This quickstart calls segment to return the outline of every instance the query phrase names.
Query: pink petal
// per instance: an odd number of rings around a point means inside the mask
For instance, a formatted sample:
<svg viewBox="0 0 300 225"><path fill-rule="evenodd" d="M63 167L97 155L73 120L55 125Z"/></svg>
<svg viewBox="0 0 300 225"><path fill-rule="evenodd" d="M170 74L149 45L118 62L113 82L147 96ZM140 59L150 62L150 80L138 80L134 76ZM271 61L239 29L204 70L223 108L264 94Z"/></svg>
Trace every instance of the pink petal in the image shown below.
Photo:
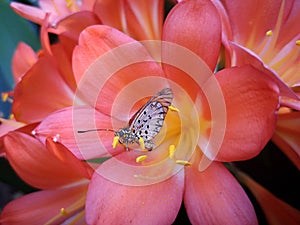
<svg viewBox="0 0 300 225"><path fill-rule="evenodd" d="M40 58L34 66L23 76L21 81L16 86L14 90L14 101L12 110L16 119L19 121L29 123L37 122L43 119L47 115L52 112L63 107L68 106L73 104L73 93L62 77L58 68L52 58L46 56Z"/></svg>
<svg viewBox="0 0 300 225"><path fill-rule="evenodd" d="M152 224L171 224L175 219L180 207L182 201L183 185L183 169L182 171L169 179L149 186L127 186L112 182L95 173L92 178L87 195L86 208L86 218L88 224Z"/></svg>
<svg viewBox="0 0 300 225"><path fill-rule="evenodd" d="M10 131L16 130L17 129L25 125L25 124L18 122L12 119L8 120L6 119L0 118L0 137L6 134Z"/></svg>
<svg viewBox="0 0 300 225"><path fill-rule="evenodd" d="M223 92L226 106L226 114L227 120L224 139L216 159L223 161L232 161L248 159L257 155L271 138L275 129L277 114L276 116L279 103L279 93L278 86L271 80L261 72L250 66L245 66L245 67L225 69L217 73L216 77L219 82Z"/></svg>
<svg viewBox="0 0 300 225"><path fill-rule="evenodd" d="M243 182L250 190L254 195L259 203L263 211L266 218L270 225L286 224L293 225L298 225L300 222L300 215L299 210L292 207L275 196L256 182L248 176L246 174L240 173L239 177L241 177Z"/></svg>
<svg viewBox="0 0 300 225"><path fill-rule="evenodd" d="M15 2L12 2L10 5L14 11L20 15L21 16L33 22L41 25L46 15L46 13L42 10L36 7L30 6L23 4Z"/></svg>
<svg viewBox="0 0 300 225"><path fill-rule="evenodd" d="M153 95L162 88L168 86L161 68L154 60L142 44L132 39L119 31L107 26L90 26L81 33L79 40L79 45L74 49L73 65L76 78L78 85L78 96L86 101L100 111L104 113L109 114L118 118L123 118L119 114L120 110L116 110L117 114L111 114L115 106L122 111L129 108L130 111L130 105L134 104L134 99L139 100L145 97L149 97L150 92Z"/></svg>
<svg viewBox="0 0 300 225"><path fill-rule="evenodd" d="M12 61L12 68L15 82L17 83L25 73L26 72L35 64L37 60L37 56L33 50L30 46L23 42L22 42L20 43L19 43L15 51Z"/></svg>
<svg viewBox="0 0 300 225"><path fill-rule="evenodd" d="M219 163L212 163L204 172L199 172L198 169L197 163L195 163L190 167L186 167L185 171L186 173L186 181L184 197L184 203L190 220L192 224L235 224L239 225L248 224L258 224L257 221L254 209L243 189L235 179L223 165Z"/></svg>
<svg viewBox="0 0 300 225"><path fill-rule="evenodd" d="M129 43L133 41L133 39L118 31L110 27L101 25L95 26L87 27L81 34L79 38L78 45L74 50L73 63L73 68L77 82L78 84L84 74L84 73L97 58L116 47L123 44Z"/></svg>
<svg viewBox="0 0 300 225"><path fill-rule="evenodd" d="M175 6L168 15L164 24L163 31L163 41L173 42L187 48L195 53L205 61L212 71L214 70L219 56L219 52L221 45L221 22L219 18L218 12L214 6L210 1L202 0L195 1L182 1Z"/></svg>
<svg viewBox="0 0 300 225"><path fill-rule="evenodd" d="M74 182L78 181L83 179L82 175L76 171L70 170L68 163L64 163L50 152L46 150L44 146L37 140L26 134L19 132L15 131L5 136L4 141L4 145L7 158L13 168L21 178L31 185L38 188L46 189L50 188L54 188Z"/></svg>
<svg viewBox="0 0 300 225"><path fill-rule="evenodd" d="M276 128L275 133L272 138L273 142L280 147L280 148L289 158L300 170L300 141L299 137L300 133L300 112L289 112L291 113L281 114L279 115Z"/></svg>
<svg viewBox="0 0 300 225"><path fill-rule="evenodd" d="M53 138L65 146L79 159L86 159L109 156L109 150L112 151L112 143L114 135L113 132L102 131L96 132L78 133L78 131L101 128L102 129L112 129L111 118L108 116L103 114L88 106L80 106L76 107L68 107L51 114L40 123L33 132L43 143L47 137Z"/></svg>
<svg viewBox="0 0 300 225"><path fill-rule="evenodd" d="M60 214L61 208L65 208L68 211L68 207L73 204L77 201L84 197L85 193L87 190L87 184L78 186L61 189L52 190L40 191L23 196L17 199L12 201L6 205L1 213L0 218L0 224L10 224L12 225L25 224L37 225L44 224L51 219L56 216ZM70 213L67 217L62 215L54 222L61 223L69 217L74 214L74 210L69 212ZM84 206L84 202L81 205L77 204L77 210Z"/></svg>
<svg viewBox="0 0 300 225"><path fill-rule="evenodd" d="M271 69L260 60L259 57L249 50L235 43L231 42L229 44L232 49L233 49L235 57L234 56L235 60L232 65L238 66L242 66L250 64L259 70L263 71L265 76L267 76L271 79L277 84L280 89L281 95L286 97L295 99L299 99L295 94L281 79L277 74L276 72Z"/></svg>

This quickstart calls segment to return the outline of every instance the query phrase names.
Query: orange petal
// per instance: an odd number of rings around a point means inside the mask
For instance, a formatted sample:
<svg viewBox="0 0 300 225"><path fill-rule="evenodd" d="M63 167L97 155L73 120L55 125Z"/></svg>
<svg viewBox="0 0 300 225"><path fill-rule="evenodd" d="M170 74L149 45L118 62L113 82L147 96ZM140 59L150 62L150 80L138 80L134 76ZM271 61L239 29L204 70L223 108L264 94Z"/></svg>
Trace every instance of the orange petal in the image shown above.
<svg viewBox="0 0 300 225"><path fill-rule="evenodd" d="M192 224L234 224L238 225L245 224L258 224L253 206L252 205L246 194L240 185L225 167L220 163L213 162L205 171L199 172L197 163L194 162L191 167L185 167L186 177L186 181L184 197L184 203L190 220Z"/></svg>
<svg viewBox="0 0 300 225"><path fill-rule="evenodd" d="M219 18L218 12L214 6L210 1L200 0L194 1L182 1L175 6L168 15L164 24L163 31L163 41L173 42L187 48L195 53L206 62L212 72L215 69L219 55L219 51L221 46L221 22Z"/></svg>
<svg viewBox="0 0 300 225"><path fill-rule="evenodd" d="M227 120L224 139L216 159L223 161L232 161L249 159L257 155L271 138L275 129L277 115L277 111L279 103L279 93L278 86L270 79L261 72L250 66L245 66L245 67L225 69L217 73L216 77L219 82L223 92L226 106L226 116Z"/></svg>
<svg viewBox="0 0 300 225"><path fill-rule="evenodd" d="M104 178L97 173L94 173L89 188L87 195L86 208L86 218L88 224L146 224L172 224L174 221L181 205L184 185L183 178L183 170L182 170L174 176L162 182L146 186L131 186L123 185L113 182Z"/></svg>
<svg viewBox="0 0 300 225"><path fill-rule="evenodd" d="M15 131L16 132L12 132L5 136L4 141L4 145L7 158L11 165L20 177L26 181L26 182L35 187L44 189L53 188L72 183L83 179L84 177L75 171L70 169L68 165L64 163L58 158L50 152L37 140L26 134Z"/></svg>
<svg viewBox="0 0 300 225"><path fill-rule="evenodd" d="M104 24L111 26L124 32L128 34L138 40L143 40L148 39L152 40L161 38L161 34L163 17L163 8L164 4L162 0L138 1L140 0L124 1L107 1L96 1L94 8L95 12Z"/></svg>
<svg viewBox="0 0 300 225"><path fill-rule="evenodd" d="M37 225L44 224L55 216L59 215L62 208L65 208L68 213L68 207L77 201L76 210L84 208L84 200L85 194L87 190L87 185L85 184L83 185L61 189L41 191L35 192L21 197L8 203L1 212L0 219L0 224L12 224L10 225L26 224ZM69 211L69 215L61 215L55 222L60 224L74 214L74 209L71 211Z"/></svg>
<svg viewBox="0 0 300 225"><path fill-rule="evenodd" d="M234 40L243 45L258 46L260 42L265 36L266 31L270 30L275 26L278 16L279 10L281 5L281 1L275 1L271 2L267 1L255 1L247 0L242 3L237 1L226 0L222 1L227 11L231 24L234 35ZM259 19L261 15L264 17L264 20Z"/></svg>
<svg viewBox="0 0 300 225"><path fill-rule="evenodd" d="M274 71L270 70L268 66L263 63L254 53L243 47L235 43L231 42L229 42L230 47L234 50L235 58L236 59L233 63L233 65L238 66L251 65L257 69L262 71L264 74L264 76L268 76L271 79L277 84L279 88L281 93L279 93L283 96L294 99L299 99L296 95L279 77Z"/></svg>
<svg viewBox="0 0 300 225"><path fill-rule="evenodd" d="M281 114L279 115L275 132L272 138L272 140L275 144L279 146L280 148L299 169L300 169L300 141L299 137L300 133L300 112L289 112L291 113Z"/></svg>
<svg viewBox="0 0 300 225"><path fill-rule="evenodd" d="M37 122L41 120L50 113L63 107L68 106L73 104L73 93L62 77L59 68L57 68L55 63L51 57L46 56L40 57L36 64L23 76L21 81L17 85L14 90L14 100L12 110L16 119L23 122L30 123Z"/></svg>
<svg viewBox="0 0 300 225"><path fill-rule="evenodd" d="M36 62L38 58L37 57L37 56L31 47L25 43L21 42L22 43L19 43L15 51L12 61L12 67L15 83L19 82L21 78Z"/></svg>
<svg viewBox="0 0 300 225"><path fill-rule="evenodd" d="M292 207L275 196L256 182L244 173L239 173L239 176L243 182L250 190L253 194L260 205L263 211L266 218L270 225L287 224L292 225L296 225L300 224L300 215L299 210Z"/></svg>

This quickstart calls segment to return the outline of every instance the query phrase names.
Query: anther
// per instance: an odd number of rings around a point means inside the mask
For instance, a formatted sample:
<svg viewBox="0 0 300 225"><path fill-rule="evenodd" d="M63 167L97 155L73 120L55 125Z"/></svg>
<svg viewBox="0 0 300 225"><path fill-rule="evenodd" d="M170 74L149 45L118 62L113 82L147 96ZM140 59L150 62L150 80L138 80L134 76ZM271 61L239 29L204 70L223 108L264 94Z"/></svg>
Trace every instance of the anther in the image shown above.
<svg viewBox="0 0 300 225"><path fill-rule="evenodd" d="M296 43L297 46L300 46L300 40L297 40Z"/></svg>
<svg viewBox="0 0 300 225"><path fill-rule="evenodd" d="M272 36L273 35L273 31L272 30L268 30L266 33L266 36Z"/></svg>
<svg viewBox="0 0 300 225"><path fill-rule="evenodd" d="M65 208L62 208L61 207L60 212L62 215L67 216L68 214L68 213Z"/></svg>
<svg viewBox="0 0 300 225"><path fill-rule="evenodd" d="M2 100L4 102L6 102L8 99L8 93L5 92L1 94Z"/></svg>
<svg viewBox="0 0 300 225"><path fill-rule="evenodd" d="M175 149L175 145L170 145L169 148L169 158L172 159L174 158Z"/></svg>
<svg viewBox="0 0 300 225"><path fill-rule="evenodd" d="M70 8L73 4L72 0L66 0L67 8Z"/></svg>
<svg viewBox="0 0 300 225"><path fill-rule="evenodd" d="M9 119L14 119L14 117L15 119L14 114L11 113L9 116Z"/></svg>
<svg viewBox="0 0 300 225"><path fill-rule="evenodd" d="M119 141L119 137L117 136L115 136L113 140L112 147L115 148L116 148L117 145Z"/></svg>
<svg viewBox="0 0 300 225"><path fill-rule="evenodd" d="M182 160L176 160L176 164L179 164L185 166L189 166L192 164L188 161Z"/></svg>
<svg viewBox="0 0 300 225"><path fill-rule="evenodd" d="M142 150L146 149L145 148L145 145L144 140L141 136L139 139L139 143Z"/></svg>
<svg viewBox="0 0 300 225"><path fill-rule="evenodd" d="M138 163L142 162L147 159L147 155L140 155L142 156L138 156L136 159L137 164Z"/></svg>
<svg viewBox="0 0 300 225"><path fill-rule="evenodd" d="M167 107L172 111L174 111L179 112L179 108L178 110L177 108L170 105L170 106Z"/></svg>

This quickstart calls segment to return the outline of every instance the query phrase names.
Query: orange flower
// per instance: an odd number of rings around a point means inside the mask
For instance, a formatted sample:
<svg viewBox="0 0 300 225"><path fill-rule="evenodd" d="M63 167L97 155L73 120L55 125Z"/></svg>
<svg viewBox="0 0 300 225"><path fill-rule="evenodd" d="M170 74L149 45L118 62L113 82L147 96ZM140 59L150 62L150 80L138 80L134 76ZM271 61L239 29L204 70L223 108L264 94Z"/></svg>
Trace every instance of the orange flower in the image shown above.
<svg viewBox="0 0 300 225"><path fill-rule="evenodd" d="M280 90L277 83L260 71L250 66L229 68L213 74L218 59L221 43L221 24L215 7L208 1L183 1L175 6L167 17L163 29L162 42L152 41L138 42L125 34L111 27L102 25L90 26L81 33L77 46L74 50L72 63L77 86L76 96L85 101L85 105L64 108L49 115L34 129L33 134L42 141L47 137L55 137L79 158L89 161L101 159L106 161L99 164L92 177L87 194L86 209L86 218L88 224L102 224L125 223L140 224L144 222L156 224L169 224L173 222L183 200L192 223L208 223L253 224L257 223L253 207L239 184L219 161L232 161L248 159L257 155L271 137L274 131ZM143 105L145 99L166 87L171 87L174 95L173 104L180 112L169 110L163 127L155 142L156 148L149 152L140 152L138 145L135 150L126 151L124 146L111 147L114 137L112 132L99 131L79 134L79 130L98 128L105 129L124 128L136 110Z"/></svg>
<svg viewBox="0 0 300 225"><path fill-rule="evenodd" d="M62 198L44 214L46 219L37 223L66 221L64 215L81 216L90 172L81 160L85 160L93 165L98 162L88 187L85 207L87 224L104 224L127 223L172 224L183 201L192 223L243 224L257 224L256 217L252 205L240 185L220 162L243 160L256 156L271 137L275 127L280 91L287 91L279 82L252 66L243 66L228 68L214 74L221 47L221 22L216 8L207 0L181 1L171 10L161 31L161 11L151 7L150 14L139 11L139 7L148 8L140 0L117 5L116 15L104 12L107 1L97 1L93 12L79 12L58 20L52 27L51 13L43 17L42 34L44 49L35 63L29 66L15 90L14 114L17 120L27 123L40 122L37 126L31 127L31 135L16 131L3 137L7 157L18 174L30 184L47 190L16 200L23 204L33 195L37 208L45 203L38 198L42 195ZM116 129L125 127L133 114L141 107L147 98L165 87L171 87L174 97L172 103L179 111L170 108L160 133L154 140L156 147L150 152L139 152L142 145L128 151L120 143L115 149L112 145L115 133L102 131L79 134L79 130L98 128L103 129ZM6 207L1 215L1 221L39 216L37 214L22 214L22 205L12 203ZM59 43L47 46L47 35L50 31L59 35ZM153 13L159 14L158 21L142 20ZM88 26L99 22L99 17L102 22L116 27L101 25ZM151 38L160 40L139 42L131 37L141 40ZM88 15L80 23L76 24L82 14ZM160 1L153 1L159 9L163 6ZM61 197L68 189L72 195ZM52 180L42 179L45 172ZM130 21L142 21L136 26ZM73 49L80 32L78 45ZM79 204L74 203L74 199L80 199ZM14 151L14 145L20 146ZM86 183L79 183L84 179Z"/></svg>
<svg viewBox="0 0 300 225"><path fill-rule="evenodd" d="M263 71L275 80L276 80L281 89L281 96L280 103L282 108L279 112L286 115L279 115L277 128L272 139L295 164L300 169L299 153L300 145L298 122L300 114L292 110L300 110L299 92L298 89L300 78L299 74L300 70L299 64L300 56L299 52L300 38L300 31L297 22L299 20L300 10L298 1L287 1L283 0L269 1L231 1L223 0L223 6L216 1L214 1L220 12L223 20L223 41L229 52L231 65L240 65L250 64ZM286 107L293 109L288 111Z"/></svg>

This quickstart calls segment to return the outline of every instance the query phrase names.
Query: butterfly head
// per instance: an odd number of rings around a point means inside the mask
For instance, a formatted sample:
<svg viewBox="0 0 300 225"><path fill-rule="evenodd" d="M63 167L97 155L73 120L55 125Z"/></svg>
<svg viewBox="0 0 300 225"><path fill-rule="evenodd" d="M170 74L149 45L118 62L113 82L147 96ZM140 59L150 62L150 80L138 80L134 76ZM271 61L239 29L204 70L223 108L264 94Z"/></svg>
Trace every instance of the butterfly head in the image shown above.
<svg viewBox="0 0 300 225"><path fill-rule="evenodd" d="M128 146L128 144L132 144L138 142L138 138L139 139L137 135L128 128L130 127L127 127L120 129L115 132L115 136L119 137L119 142L122 144L126 144L124 145Z"/></svg>

